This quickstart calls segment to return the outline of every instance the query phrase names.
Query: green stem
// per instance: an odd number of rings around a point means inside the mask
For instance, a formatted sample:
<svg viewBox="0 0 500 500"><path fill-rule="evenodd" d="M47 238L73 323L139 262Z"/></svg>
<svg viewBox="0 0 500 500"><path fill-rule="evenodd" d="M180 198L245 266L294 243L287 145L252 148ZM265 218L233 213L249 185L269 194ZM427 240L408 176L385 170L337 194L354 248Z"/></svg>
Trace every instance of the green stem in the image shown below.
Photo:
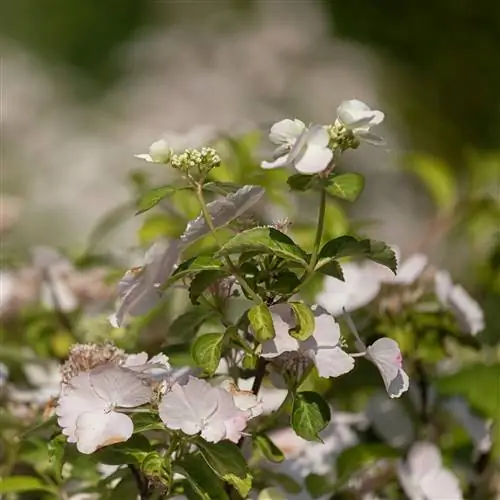
<svg viewBox="0 0 500 500"><path fill-rule="evenodd" d="M320 247L323 234L326 204L326 192L324 188L321 191L319 211L318 218L318 223L315 238L313 250L310 261L308 270L310 274L313 272L316 265L318 259L318 255Z"/></svg>
<svg viewBox="0 0 500 500"><path fill-rule="evenodd" d="M225 261L234 276L238 281L243 290L249 295L256 304L262 304L262 299L251 288L243 277L239 273L236 267L228 255L223 257ZM213 236L219 248L222 247L218 239L212 218L207 208L203 195L201 184L197 184L197 188L196 191L198 200L200 204L202 213Z"/></svg>

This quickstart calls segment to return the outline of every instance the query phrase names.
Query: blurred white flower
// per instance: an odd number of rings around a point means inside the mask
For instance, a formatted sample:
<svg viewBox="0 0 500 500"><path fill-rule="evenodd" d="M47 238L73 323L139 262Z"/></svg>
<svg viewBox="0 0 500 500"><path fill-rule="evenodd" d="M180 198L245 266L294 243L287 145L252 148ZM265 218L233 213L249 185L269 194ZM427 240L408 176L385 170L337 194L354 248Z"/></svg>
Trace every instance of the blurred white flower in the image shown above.
<svg viewBox="0 0 500 500"><path fill-rule="evenodd" d="M323 289L316 297L316 302L335 316L340 314L344 311L351 312L361 308L372 302L378 295L383 285L411 286L421 276L428 264L428 256L419 253L411 255L408 259L402 260L398 248L392 245L392 249L395 253L398 264L398 269L396 275L386 267L369 260L348 262L341 265L344 277L344 281L327 275L323 282Z"/></svg>
<svg viewBox="0 0 500 500"><path fill-rule="evenodd" d="M297 119L293 120L285 119L274 124L271 128L269 136L270 141L278 146L274 153L274 160L271 162L263 161L260 166L265 169L270 169L288 166L293 166L298 171L305 174L312 174L321 172L327 168L333 157L333 153L328 147L330 138L327 131L324 126L316 125L307 128L303 122Z"/></svg>
<svg viewBox="0 0 500 500"><path fill-rule="evenodd" d="M376 433L391 446L395 448L405 447L414 441L415 435L414 425L403 405L400 401L389 398L386 392L380 390L370 397L365 410L367 416Z"/></svg>
<svg viewBox="0 0 500 500"><path fill-rule="evenodd" d="M54 361L46 362L28 362L23 365L23 370L31 388L21 388L11 385L8 389L10 399L17 402L44 405L53 398L57 397L60 391L61 381L61 377L60 364Z"/></svg>
<svg viewBox="0 0 500 500"><path fill-rule="evenodd" d="M323 289L316 297L315 301L329 312L335 316L340 314L345 310L349 312L354 311L365 306L375 299L379 293L381 288L381 280L372 262L366 261L362 262L349 262L342 264L342 269L344 277L344 282L338 279L330 276L326 276L323 282Z"/></svg>
<svg viewBox="0 0 500 500"><path fill-rule="evenodd" d="M152 388L134 372L125 368L109 363L81 373L71 378L67 384L63 384L56 411L58 421L64 435L68 436L68 442L76 444L79 451L85 454L89 454L104 446L128 440L133 432L133 423L129 416L119 412L119 408L132 408L143 405L152 399Z"/></svg>
<svg viewBox="0 0 500 500"><path fill-rule="evenodd" d="M296 322L290 306L286 304L279 304L271 307L271 313L276 334L274 338L265 342L262 346L262 357L270 359L277 357L285 353L294 353L303 358L311 360L315 365L321 377L336 377L351 371L354 366L354 359L340 347L340 328L333 317L322 308L316 307L314 311L315 325L313 333L306 341L300 341L289 335L289 330L296 326Z"/></svg>
<svg viewBox="0 0 500 500"><path fill-rule="evenodd" d="M409 377L403 369L403 359L397 342L392 339L386 338L381 338L368 347L366 353L367 359L373 362L378 369L381 375L388 393L391 398L400 397L402 393L406 392L409 387Z"/></svg>
<svg viewBox="0 0 500 500"><path fill-rule="evenodd" d="M227 439L237 443L241 437L242 433L246 426L248 415L236 406L233 396L223 388L211 386L208 382L194 377L190 377L185 386L177 383L172 386L170 391L165 394L159 406L159 414L166 427L173 430L182 430L185 434L192 435L200 433L202 438L210 442L217 442Z"/></svg>
<svg viewBox="0 0 500 500"><path fill-rule="evenodd" d="M135 372L139 375L143 375L152 380L162 380L173 375L173 371L167 356L162 353L155 355L148 360L148 356L146 352L141 352L141 353L129 355L121 365Z"/></svg>
<svg viewBox="0 0 500 500"><path fill-rule="evenodd" d="M384 140L377 135L371 132L371 127L380 124L384 118L384 112L377 110L372 110L368 105L361 101L353 98L352 100L344 101L340 104L337 110L338 120L346 129L352 132L354 136L368 143L375 145L380 145L384 144Z"/></svg>
<svg viewBox="0 0 500 500"><path fill-rule="evenodd" d="M460 500L463 498L458 479L452 472L443 467L441 455L439 450L434 444L427 442L416 442L409 451L406 462L400 461L397 470L400 483L409 499L412 500Z"/></svg>
<svg viewBox="0 0 500 500"><path fill-rule="evenodd" d="M465 400L459 397L454 397L444 402L444 407L451 412L460 425L467 431L471 438L477 451L481 453L486 453L491 449L492 443L491 429L492 425L492 421L481 418L473 413Z"/></svg>
<svg viewBox="0 0 500 500"><path fill-rule="evenodd" d="M8 379L9 375L9 370L7 366L2 362L0 362L0 389L2 389L5 385Z"/></svg>
<svg viewBox="0 0 500 500"><path fill-rule="evenodd" d="M440 303L451 310L458 322L460 327L464 333L469 333L475 336L485 328L484 314L478 302L473 299L461 285L453 284L450 274L446 271L438 271L435 276L435 293Z"/></svg>

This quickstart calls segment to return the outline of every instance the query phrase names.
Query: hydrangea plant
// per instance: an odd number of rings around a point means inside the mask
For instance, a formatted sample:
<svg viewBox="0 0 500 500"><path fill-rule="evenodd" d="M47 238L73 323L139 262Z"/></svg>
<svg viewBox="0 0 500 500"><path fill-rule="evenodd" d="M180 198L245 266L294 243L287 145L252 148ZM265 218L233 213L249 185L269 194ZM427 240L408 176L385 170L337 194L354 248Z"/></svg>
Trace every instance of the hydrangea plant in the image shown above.
<svg viewBox="0 0 500 500"><path fill-rule="evenodd" d="M385 115L356 99L341 103L331 125L306 124L298 119L281 119L270 128L269 140L276 148L271 158L262 161L252 184L217 177L219 169L228 169L227 143L241 154L242 146L233 138L222 140L213 133L182 139L171 135L154 142L147 153L135 155L176 179L161 187L141 187L136 209L139 217L180 194L187 209L177 234L151 242L141 265L130 268L118 281L113 312L109 284L100 274L97 282L82 277L96 272L97 266L82 259L80 269L57 253L37 250L29 279L18 270L1 272L8 286L2 293L2 315L15 331L21 310L38 303L45 311L34 316L46 322L49 333L64 330L63 339L75 341L48 391L36 407L32 393L19 387L7 363L0 366L7 432L2 443L9 446L0 493L13 496L32 491L42 498L163 498L190 499L373 498L428 500L471 498L495 491L489 465L498 459L498 438L491 434L500 421L500 406L490 405L469 392L470 384L457 385L468 373L457 369L456 349L480 350L477 338L484 326L483 310L462 286L454 284L448 271L435 269L421 252L403 259L399 249L381 241L345 233L330 237L329 208L340 200L354 202L365 187L360 173L337 171L343 153L366 142L376 146L384 141L370 129L381 123ZM294 238L294 219L274 220L268 214L276 188L317 203L317 213L305 243ZM17 354L30 385L37 387L41 377L30 378L27 366L41 362L32 351ZM499 361L472 374L487 383L500 379ZM287 169L279 184L266 191L266 176L279 167ZM471 455L466 470L455 452L462 446ZM182 313L170 315L178 298L190 304ZM29 293L20 294L20 283L30 283Z"/></svg>

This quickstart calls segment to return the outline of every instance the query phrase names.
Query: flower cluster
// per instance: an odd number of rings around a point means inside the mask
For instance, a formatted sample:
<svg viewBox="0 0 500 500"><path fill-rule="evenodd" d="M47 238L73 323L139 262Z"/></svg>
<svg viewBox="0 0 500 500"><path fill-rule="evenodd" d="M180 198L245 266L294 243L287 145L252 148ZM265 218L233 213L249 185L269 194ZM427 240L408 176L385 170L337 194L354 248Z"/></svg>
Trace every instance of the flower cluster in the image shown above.
<svg viewBox="0 0 500 500"><path fill-rule="evenodd" d="M249 419L261 414L261 406L257 398L252 395L241 400L240 394L221 387L213 387L204 380L189 376L187 381L181 379L171 367L166 356L161 354L148 359L147 353L127 355L122 351L109 345L76 345L62 369L63 380L56 410L59 425L70 443L75 443L81 453L90 454L103 447L128 440L134 432L133 420L127 413L145 405L153 405L158 407L160 418L168 429L181 430L188 435L200 434L206 441L217 442L226 439L236 442L240 439ZM156 402L157 393L163 394L161 400Z"/></svg>
<svg viewBox="0 0 500 500"><path fill-rule="evenodd" d="M314 174L322 172L327 169L333 159L335 151L343 151L350 148L357 148L361 140L376 145L384 144L382 139L370 131L371 127L380 124L383 120L385 114L380 111L372 110L364 103L356 99L342 102L337 111L338 117L333 125L312 125L308 127L300 120L285 119L274 124L271 128L268 139L277 146L271 162L263 161L260 167L267 169L289 166L293 166L299 172L305 174Z"/></svg>

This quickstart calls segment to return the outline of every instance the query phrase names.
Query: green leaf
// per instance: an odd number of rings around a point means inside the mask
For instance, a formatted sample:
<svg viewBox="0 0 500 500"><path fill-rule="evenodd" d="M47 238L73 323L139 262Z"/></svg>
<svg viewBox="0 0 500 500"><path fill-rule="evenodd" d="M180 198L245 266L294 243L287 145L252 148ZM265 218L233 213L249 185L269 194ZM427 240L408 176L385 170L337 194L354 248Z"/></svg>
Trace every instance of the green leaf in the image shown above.
<svg viewBox="0 0 500 500"><path fill-rule="evenodd" d="M168 345L179 343L189 342L197 333L202 324L215 314L214 312L202 306L197 306L187 311L176 318L169 326L166 342Z"/></svg>
<svg viewBox="0 0 500 500"><path fill-rule="evenodd" d="M297 494L302 491L302 487L297 481L287 474L275 472L270 470L264 470L265 477L271 481L278 484L287 492L293 494Z"/></svg>
<svg viewBox="0 0 500 500"><path fill-rule="evenodd" d="M196 274L202 271L213 271L220 270L222 266L221 261L210 256L198 256L185 261L180 264L170 278L166 282L165 288L182 278L187 276Z"/></svg>
<svg viewBox="0 0 500 500"><path fill-rule="evenodd" d="M456 395L462 396L468 401L472 408L481 412L488 417L500 419L500 363L489 365L478 364L470 366L452 375L441 377L436 383L436 387L440 393L447 396Z"/></svg>
<svg viewBox="0 0 500 500"><path fill-rule="evenodd" d="M319 269L315 269L325 275L333 277L342 281L345 281L344 276L342 268L339 262L335 260L331 260L322 265Z"/></svg>
<svg viewBox="0 0 500 500"><path fill-rule="evenodd" d="M251 251L263 254L272 254L289 261L297 263L303 267L307 267L307 256L303 250L295 244L291 238L275 229L266 227L258 227L241 232L224 244L220 250L216 253L216 257L222 255L229 255L237 253L243 253Z"/></svg>
<svg viewBox="0 0 500 500"><path fill-rule="evenodd" d="M94 454L95 458L100 462L110 465L135 464L141 464L144 459L149 453L153 451L151 445L146 437L141 434L134 434L128 441L104 447Z"/></svg>
<svg viewBox="0 0 500 500"><path fill-rule="evenodd" d="M285 295L290 293L300 284L300 280L294 272L290 271L281 271L275 279L271 284L269 288L273 291L279 294Z"/></svg>
<svg viewBox="0 0 500 500"><path fill-rule="evenodd" d="M189 288L189 296L191 301L194 305L198 303L199 297L204 293L207 288L215 283L224 277L228 274L225 270L219 270L207 270L199 272L192 281Z"/></svg>
<svg viewBox="0 0 500 500"><path fill-rule="evenodd" d="M61 473L64 457L66 442L66 437L61 434L57 435L49 441L48 446L49 459L54 471L57 478L61 479Z"/></svg>
<svg viewBox="0 0 500 500"><path fill-rule="evenodd" d="M358 474L365 468L372 465L381 459L390 458L395 458L399 457L399 452L387 445L378 443L364 443L347 449L342 452L337 459L337 486L341 486L347 482L354 474Z"/></svg>
<svg viewBox="0 0 500 500"><path fill-rule="evenodd" d="M344 174L334 174L328 179L328 183L325 187L325 190L330 194L338 198L352 202L356 200L363 190L365 182L364 178L361 174L355 173L346 173Z"/></svg>
<svg viewBox="0 0 500 500"><path fill-rule="evenodd" d="M291 422L293 428L297 435L309 441L322 441L318 433L326 427L331 418L330 409L327 403L318 393L306 391L297 393L294 398Z"/></svg>
<svg viewBox="0 0 500 500"><path fill-rule="evenodd" d="M56 488L43 483L41 480L33 476L25 476L19 475L5 478L0 478L0 494L25 492L30 491L45 491L57 495L58 493Z"/></svg>
<svg viewBox="0 0 500 500"><path fill-rule="evenodd" d="M423 183L439 209L447 211L453 208L457 201L458 195L458 189L457 180L451 167L441 159L427 155L412 155L406 163L406 168L418 177Z"/></svg>
<svg viewBox="0 0 500 500"><path fill-rule="evenodd" d="M257 434L253 439L253 443L262 454L269 460L273 462L278 463L282 462L285 458L283 453L273 442L266 434Z"/></svg>
<svg viewBox="0 0 500 500"><path fill-rule="evenodd" d="M149 210L155 206L168 196L179 190L186 189L186 187L177 187L169 185L165 185L154 189L146 193L138 200L137 205L137 211L135 215L141 214Z"/></svg>
<svg viewBox="0 0 500 500"><path fill-rule="evenodd" d="M307 490L313 499L319 498L330 493L334 490L334 486L329 480L326 476L322 476L314 473L310 473L305 479L305 485Z"/></svg>
<svg viewBox="0 0 500 500"><path fill-rule="evenodd" d="M310 308L305 304L297 302L290 302L289 304L294 314L296 322L296 326L290 329L289 332L291 336L301 341L305 341L313 334L315 326L315 318Z"/></svg>
<svg viewBox="0 0 500 500"><path fill-rule="evenodd" d="M287 179L287 183L292 190L299 191L307 191L307 190L319 187L321 184L321 179L316 175L299 174L301 173L292 175Z"/></svg>
<svg viewBox="0 0 500 500"><path fill-rule="evenodd" d="M246 498L252 486L252 478L246 462L238 446L228 441L222 441L215 444L207 442L200 438L195 440L202 456L206 462L215 473L219 477L224 481L234 486L241 496Z"/></svg>
<svg viewBox="0 0 500 500"><path fill-rule="evenodd" d="M397 261L393 250L388 245L381 241L366 239L360 240L348 235L344 235L327 242L320 251L316 270L318 270L332 261L332 259L336 259L344 257L367 258L387 267L395 273L397 268Z"/></svg>
<svg viewBox="0 0 500 500"><path fill-rule="evenodd" d="M267 305L263 303L254 306L248 311L248 318L252 328L254 337L261 343L274 338L275 334L274 326L271 313Z"/></svg>
<svg viewBox="0 0 500 500"><path fill-rule="evenodd" d="M197 454L191 454L186 456L176 465L182 469L182 473L192 485L197 494L192 498L200 498L204 500L228 500L228 496L221 481L214 473L201 456Z"/></svg>
<svg viewBox="0 0 500 500"><path fill-rule="evenodd" d="M222 354L224 342L224 333L208 333L210 334L205 334L197 338L193 344L191 350L191 355L198 366L204 370L207 374L212 375L218 367Z"/></svg>
<svg viewBox="0 0 500 500"><path fill-rule="evenodd" d="M142 413L134 413L130 415L133 421L134 425L134 434L138 433L142 433L146 431L153 430L164 430L165 428L164 423L160 422L158 416L153 413Z"/></svg>

